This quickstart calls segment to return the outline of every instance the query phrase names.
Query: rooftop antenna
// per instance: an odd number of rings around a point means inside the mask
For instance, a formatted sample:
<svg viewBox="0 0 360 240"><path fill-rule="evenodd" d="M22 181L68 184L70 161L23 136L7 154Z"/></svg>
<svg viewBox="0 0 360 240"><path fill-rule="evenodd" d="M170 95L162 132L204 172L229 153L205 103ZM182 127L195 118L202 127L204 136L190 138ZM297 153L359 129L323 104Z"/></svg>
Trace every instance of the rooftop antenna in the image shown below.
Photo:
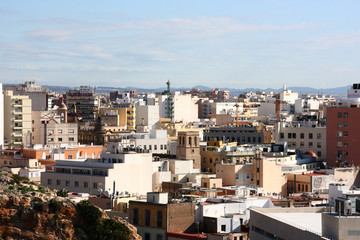
<svg viewBox="0 0 360 240"><path fill-rule="evenodd" d="M172 118L171 109L171 101L170 96L171 98L170 85L170 81L168 80L166 84L167 84L167 116L168 118Z"/></svg>

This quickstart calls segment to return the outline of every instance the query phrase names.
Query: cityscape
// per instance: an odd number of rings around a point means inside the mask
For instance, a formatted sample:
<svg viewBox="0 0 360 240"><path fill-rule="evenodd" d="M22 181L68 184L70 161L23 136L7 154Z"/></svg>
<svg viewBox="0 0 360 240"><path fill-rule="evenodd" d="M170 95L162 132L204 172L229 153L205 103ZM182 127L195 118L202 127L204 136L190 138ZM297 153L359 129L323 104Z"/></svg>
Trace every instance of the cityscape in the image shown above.
<svg viewBox="0 0 360 240"><path fill-rule="evenodd" d="M6 1L0 7L2 30L0 43L0 239L55 239L96 240L100 239L141 240L360 240L360 120L359 15L360 2L259 0L255 2L202 0L196 1L104 1L30 1Z"/></svg>

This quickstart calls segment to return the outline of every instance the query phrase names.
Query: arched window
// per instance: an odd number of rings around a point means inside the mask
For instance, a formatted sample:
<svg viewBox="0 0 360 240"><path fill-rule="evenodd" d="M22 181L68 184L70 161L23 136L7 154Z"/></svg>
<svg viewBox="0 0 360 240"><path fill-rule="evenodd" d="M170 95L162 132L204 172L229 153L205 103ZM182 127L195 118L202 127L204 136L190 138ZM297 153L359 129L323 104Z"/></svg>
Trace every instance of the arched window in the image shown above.
<svg viewBox="0 0 360 240"><path fill-rule="evenodd" d="M192 146L192 139L193 138L189 137L189 145Z"/></svg>

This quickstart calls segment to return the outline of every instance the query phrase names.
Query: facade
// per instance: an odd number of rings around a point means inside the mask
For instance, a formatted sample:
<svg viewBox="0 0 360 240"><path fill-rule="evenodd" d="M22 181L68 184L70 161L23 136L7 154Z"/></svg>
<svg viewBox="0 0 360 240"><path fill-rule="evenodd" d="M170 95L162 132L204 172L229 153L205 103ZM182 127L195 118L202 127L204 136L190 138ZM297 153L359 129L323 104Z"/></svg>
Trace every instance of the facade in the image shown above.
<svg viewBox="0 0 360 240"><path fill-rule="evenodd" d="M89 86L80 86L80 88L76 89L69 90L66 94L66 103L69 108L76 108L76 112L81 115L83 123L84 122L91 122L95 121L97 113L99 109L100 103L98 98L95 94L95 89L94 89Z"/></svg>
<svg viewBox="0 0 360 240"><path fill-rule="evenodd" d="M121 152L123 153L103 153L100 159L89 159L83 162L64 160L58 160L55 165L47 165L46 172L41 175L41 183L46 186L58 189L66 189L72 192L82 192L92 194L100 194L100 191L119 194L127 192L133 195L143 195L152 190L152 170L152 158L150 153Z"/></svg>
<svg viewBox="0 0 360 240"><path fill-rule="evenodd" d="M186 123L198 121L198 104L196 103L200 100L196 97L193 97L189 94L180 94L180 92L172 92L170 98L170 109L169 111L171 116L170 117L173 122L181 122ZM168 103L167 99L168 99L167 95L159 95L159 110L160 118L168 118Z"/></svg>
<svg viewBox="0 0 360 240"><path fill-rule="evenodd" d="M348 90L348 97L338 102L337 107L331 107L327 108L327 140L326 138L327 146L327 165L331 167L351 165L360 166L360 161L358 157L360 153L360 149L358 143L360 140L360 129L358 126L358 120L360 117L360 84L354 84L352 88Z"/></svg>
<svg viewBox="0 0 360 240"><path fill-rule="evenodd" d="M32 111L43 111L47 110L49 106L48 101L48 89L39 85L36 84L35 81L27 81L23 84L19 84L18 86L8 86L4 89L7 90L12 90L14 95L19 95L28 96L30 100L31 98L32 104Z"/></svg>
<svg viewBox="0 0 360 240"><path fill-rule="evenodd" d="M282 123L277 123L275 130L276 134L275 135L275 142L277 143L284 142L288 142L288 147L294 149L298 149L304 152L311 151L315 153L320 160L326 160L326 135L327 127L318 126L314 127L299 126L290 124Z"/></svg>
<svg viewBox="0 0 360 240"><path fill-rule="evenodd" d="M167 232L192 232L196 230L194 227L195 211L195 202L168 203L167 193L148 193L148 201L129 201L129 214L130 223L136 227L140 236L145 240L167 240ZM157 198L156 195L165 195L165 198Z"/></svg>
<svg viewBox="0 0 360 240"><path fill-rule="evenodd" d="M182 159L193 160L193 165L194 169L201 169L200 142L199 137L199 133L195 131L187 131L185 132L179 132L178 135L178 139L176 157L178 159Z"/></svg>
<svg viewBox="0 0 360 240"><path fill-rule="evenodd" d="M31 99L27 96L13 95L13 91L8 90L4 92L4 137L6 141L5 145L9 147L16 147L25 146L30 144L32 127L31 110L32 112L32 103Z"/></svg>
<svg viewBox="0 0 360 240"><path fill-rule="evenodd" d="M257 128L251 125L247 124L236 126L218 127L214 127L204 131L204 141L211 141L216 140L214 141L233 142L237 142L238 145L245 144L264 144L264 133L257 131Z"/></svg>
<svg viewBox="0 0 360 240"><path fill-rule="evenodd" d="M2 83L0 83L0 149L3 149L4 145L4 98L2 86Z"/></svg>
<svg viewBox="0 0 360 240"><path fill-rule="evenodd" d="M158 127L159 119L159 105L144 105L142 106L136 106L136 124L139 125L148 126L150 130L151 129L155 129Z"/></svg>

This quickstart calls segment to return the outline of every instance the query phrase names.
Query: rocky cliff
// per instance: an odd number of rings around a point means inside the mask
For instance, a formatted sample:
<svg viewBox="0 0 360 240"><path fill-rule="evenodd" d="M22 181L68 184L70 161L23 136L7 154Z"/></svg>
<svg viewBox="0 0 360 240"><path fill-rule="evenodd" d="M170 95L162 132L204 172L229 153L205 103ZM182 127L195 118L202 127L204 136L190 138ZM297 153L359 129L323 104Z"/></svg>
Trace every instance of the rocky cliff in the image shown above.
<svg viewBox="0 0 360 240"><path fill-rule="evenodd" d="M136 232L136 228L120 218L108 218L104 212L87 201L75 204L66 198L57 196L57 192L38 184L28 181L28 179L0 170L0 236L4 239L142 239Z"/></svg>

